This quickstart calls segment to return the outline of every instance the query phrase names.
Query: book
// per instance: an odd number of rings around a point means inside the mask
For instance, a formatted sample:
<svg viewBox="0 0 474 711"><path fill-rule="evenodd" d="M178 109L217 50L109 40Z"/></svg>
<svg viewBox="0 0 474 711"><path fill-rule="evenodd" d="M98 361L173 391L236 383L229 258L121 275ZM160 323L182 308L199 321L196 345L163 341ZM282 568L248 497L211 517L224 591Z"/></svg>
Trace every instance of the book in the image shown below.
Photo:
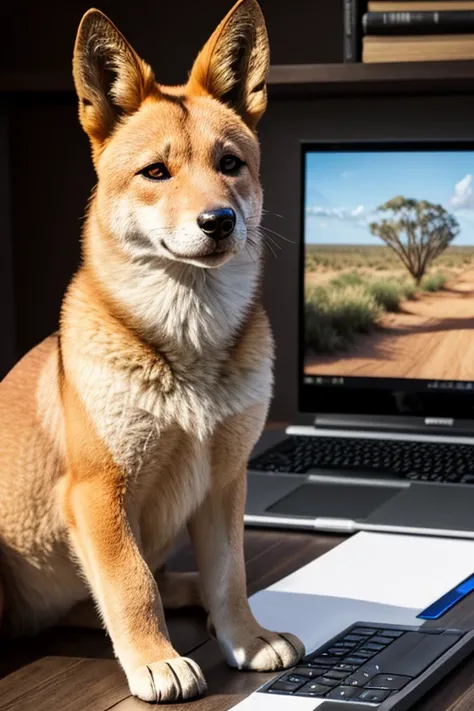
<svg viewBox="0 0 474 711"><path fill-rule="evenodd" d="M363 63L370 63L415 62L432 61L474 60L474 34L466 35L389 36L368 36L363 39Z"/></svg>
<svg viewBox="0 0 474 711"><path fill-rule="evenodd" d="M468 10L474 10L474 0L369 0L368 5L368 11L373 12L385 12L434 11L445 11Z"/></svg>
<svg viewBox="0 0 474 711"><path fill-rule="evenodd" d="M474 11L468 11L412 12L369 12L364 15L362 21L364 33L368 35L404 35L419 34L423 35L432 34L474 34Z"/></svg>
<svg viewBox="0 0 474 711"><path fill-rule="evenodd" d="M361 62L362 40L362 17L366 9L367 4L366 0L343 0L343 25L344 29L343 40L343 56L344 62Z"/></svg>

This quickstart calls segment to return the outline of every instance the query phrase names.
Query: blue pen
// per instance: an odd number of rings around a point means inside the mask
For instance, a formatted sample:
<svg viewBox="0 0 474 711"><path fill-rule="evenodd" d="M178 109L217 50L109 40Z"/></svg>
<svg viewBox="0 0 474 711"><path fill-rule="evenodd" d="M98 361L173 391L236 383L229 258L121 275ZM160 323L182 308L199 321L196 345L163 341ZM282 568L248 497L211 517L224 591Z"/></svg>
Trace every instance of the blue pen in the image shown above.
<svg viewBox="0 0 474 711"><path fill-rule="evenodd" d="M451 609L459 602L473 591L474 591L474 575L472 575L456 587L444 595L419 614L417 616L419 619L432 620L440 619L447 611Z"/></svg>

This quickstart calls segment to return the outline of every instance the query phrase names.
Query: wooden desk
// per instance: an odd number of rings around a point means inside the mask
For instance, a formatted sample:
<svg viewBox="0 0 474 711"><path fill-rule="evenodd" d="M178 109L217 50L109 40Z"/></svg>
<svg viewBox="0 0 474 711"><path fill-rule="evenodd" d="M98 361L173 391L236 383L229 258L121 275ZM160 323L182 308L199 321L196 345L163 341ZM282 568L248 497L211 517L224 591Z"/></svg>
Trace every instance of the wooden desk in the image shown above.
<svg viewBox="0 0 474 711"><path fill-rule="evenodd" d="M112 655L110 643L104 633L64 629L55 629L34 639L9 643L0 653L0 711L52 711L142 711L150 706L130 696L124 676ZM170 633L174 644L181 653L192 657L202 666L209 684L208 696L200 700L178 705L160 707L170 711L177 708L187 711L223 711L230 708L265 681L271 675L233 671L225 665L216 644L208 639L203 614L176 614L168 617ZM249 595L267 586L324 553L342 541L342 537L284 532L246 531L246 555ZM474 707L474 657L448 677L441 685L414 707L414 711L472 711ZM443 626L474 627L474 598L472 594L443 619ZM190 569L194 567L192 555L185 545L170 561L170 570ZM368 573L376 575L376 570L368 565Z"/></svg>

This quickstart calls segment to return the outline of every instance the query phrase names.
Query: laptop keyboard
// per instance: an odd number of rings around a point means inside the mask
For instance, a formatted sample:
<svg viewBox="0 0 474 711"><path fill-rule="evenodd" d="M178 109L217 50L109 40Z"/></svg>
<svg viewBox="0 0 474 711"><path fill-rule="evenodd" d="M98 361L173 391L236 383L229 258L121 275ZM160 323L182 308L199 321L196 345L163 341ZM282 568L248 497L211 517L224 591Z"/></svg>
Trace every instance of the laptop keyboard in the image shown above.
<svg viewBox="0 0 474 711"><path fill-rule="evenodd" d="M474 446L463 444L455 444L390 440L383 440L336 437L291 436L284 441L251 462L249 466L252 470L304 474L313 469L342 472L355 475L372 475L376 477L398 477L414 480L470 484L474 484Z"/></svg>
<svg viewBox="0 0 474 711"><path fill-rule="evenodd" d="M296 667L273 680L259 691L263 693L322 698L332 700L365 702L378 705L410 684L463 637L462 632L431 629L409 629L394 627L388 628L357 623L325 646L307 657Z"/></svg>

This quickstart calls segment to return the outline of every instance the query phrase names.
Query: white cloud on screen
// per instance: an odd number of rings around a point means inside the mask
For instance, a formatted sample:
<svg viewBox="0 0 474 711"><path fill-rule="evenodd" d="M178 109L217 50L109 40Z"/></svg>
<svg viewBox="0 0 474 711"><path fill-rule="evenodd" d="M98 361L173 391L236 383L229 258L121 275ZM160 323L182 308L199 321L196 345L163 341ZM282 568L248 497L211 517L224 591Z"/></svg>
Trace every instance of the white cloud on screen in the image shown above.
<svg viewBox="0 0 474 711"><path fill-rule="evenodd" d="M306 211L307 215L318 217L335 218L342 220L348 220L353 221L361 218L365 211L364 205L360 205L351 210L344 208L330 208L312 205L314 206L307 206Z"/></svg>
<svg viewBox="0 0 474 711"><path fill-rule="evenodd" d="M471 174L468 174L455 185L453 194L450 200L451 207L458 209L474 209L474 187L473 183L474 179Z"/></svg>
<svg viewBox="0 0 474 711"><path fill-rule="evenodd" d="M362 204L352 209L341 207L325 207L317 205L311 205L306 207L306 215L309 217L322 218L318 225L324 229L329 226L328 220L340 222L357 228L361 228L367 230L370 222L373 217L373 213Z"/></svg>
<svg viewBox="0 0 474 711"><path fill-rule="evenodd" d="M351 216L356 217L358 217L362 215L365 211L365 209L363 205L359 205L358 207L354 209L351 213Z"/></svg>

